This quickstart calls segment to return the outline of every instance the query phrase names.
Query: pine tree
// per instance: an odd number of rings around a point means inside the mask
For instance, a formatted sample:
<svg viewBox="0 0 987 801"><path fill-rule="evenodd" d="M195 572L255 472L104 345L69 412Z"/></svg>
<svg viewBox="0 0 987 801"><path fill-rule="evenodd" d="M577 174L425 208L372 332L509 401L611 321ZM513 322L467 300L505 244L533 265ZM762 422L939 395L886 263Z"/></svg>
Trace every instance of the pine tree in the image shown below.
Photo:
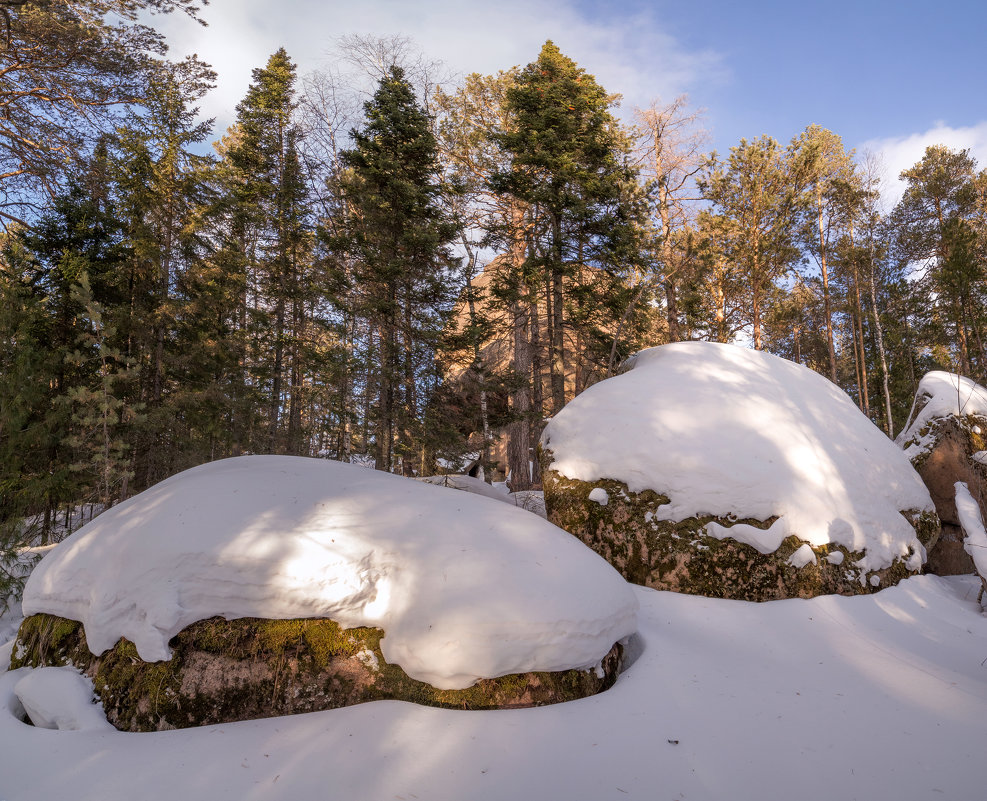
<svg viewBox="0 0 987 801"><path fill-rule="evenodd" d="M566 304L566 279L575 278L585 291L596 282L580 273L588 264L609 272L620 284L615 265L632 263L640 258L637 234L641 208L635 196L636 184L626 156L630 144L609 111L614 102L593 78L549 41L544 45L537 60L526 67L506 94L507 107L516 125L495 138L511 159L510 169L493 175L491 183L494 189L514 196L537 209L544 219L544 234L535 256L547 293L552 408L557 413L566 402L565 381L569 361L565 342ZM575 299L575 315L585 311L585 303L611 303L611 316L618 318L630 299L626 293L584 293Z"/></svg>
<svg viewBox="0 0 987 801"><path fill-rule="evenodd" d="M792 144L793 154L804 174L808 195L802 229L802 238L814 257L819 268L821 293L823 302L823 325L828 354L828 374L832 381L838 384L837 361L833 326L834 304L830 284L831 252L836 241L844 229L852 227L858 208L847 202L852 196L846 191L849 184L857 182L852 160L852 153L847 153L839 136L817 125L810 125Z"/></svg>
<svg viewBox="0 0 987 801"><path fill-rule="evenodd" d="M759 350L764 346L763 321L773 296L775 283L786 274L799 256L795 243L799 213L804 201L803 188L793 166L791 157L771 138L765 136L751 142L744 139L731 152L726 164L714 162L700 184L705 198L711 202L715 211L729 221L730 236L722 241L728 250L722 256L738 266L744 278L746 293L746 321L750 327L754 347Z"/></svg>
<svg viewBox="0 0 987 801"><path fill-rule="evenodd" d="M149 14L181 11L198 20L195 0L47 0L43 2L5 2L0 8L0 36L3 40L3 65L0 87L0 199L0 225L26 220L39 197L55 198L60 192L67 177L83 164L102 135L111 132L118 123L121 107L141 104L151 76L167 49L162 36L145 23Z"/></svg>
<svg viewBox="0 0 987 801"><path fill-rule="evenodd" d="M908 187L892 215L897 232L897 247L904 259L924 264L928 269L925 282L929 308L933 313L932 321L941 328L952 327L952 342L943 346L950 353L944 365L966 375L972 375L974 350L980 350L979 373L987 369L987 356L982 347L983 335L978 323L983 309L970 290L977 278L977 260L966 258L962 251L969 249L966 225L974 232L973 222L977 215L976 163L967 150L953 151L942 145L928 147L922 160L900 174ZM953 251L958 247L961 252L958 257Z"/></svg>

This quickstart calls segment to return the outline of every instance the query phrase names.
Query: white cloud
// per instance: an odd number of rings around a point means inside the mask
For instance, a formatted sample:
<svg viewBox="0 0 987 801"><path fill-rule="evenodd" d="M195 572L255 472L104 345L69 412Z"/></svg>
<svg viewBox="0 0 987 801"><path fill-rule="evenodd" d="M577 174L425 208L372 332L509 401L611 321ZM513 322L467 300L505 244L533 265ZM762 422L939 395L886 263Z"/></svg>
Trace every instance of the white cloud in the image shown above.
<svg viewBox="0 0 987 801"><path fill-rule="evenodd" d="M418 0L356 0L346 3L321 0L213 0L203 13L210 26L204 29L174 15L153 20L166 35L175 56L195 52L219 72L219 87L203 102L203 113L217 118L219 133L233 120L235 108L249 84L252 69L263 65L271 53L283 45L303 73L329 64L335 37L346 34L405 35L417 42L429 58L442 60L455 73L479 72L487 74L533 61L545 39L552 39L568 55L597 78L608 91L624 94L623 107L644 106L657 96L669 100L701 82L723 81L727 73L719 55L711 50L689 51L679 45L649 10L632 15L600 13L594 18L579 10L573 0Z"/></svg>
<svg viewBox="0 0 987 801"><path fill-rule="evenodd" d="M971 126L952 127L942 122L937 123L927 131L903 136L869 140L856 147L858 155L870 151L881 156L885 170L884 180L882 184L882 201L889 210L901 197L906 186L898 177L902 171L909 168L921 160L927 147L932 145L943 144L954 150L968 149L981 169L987 168L987 120Z"/></svg>

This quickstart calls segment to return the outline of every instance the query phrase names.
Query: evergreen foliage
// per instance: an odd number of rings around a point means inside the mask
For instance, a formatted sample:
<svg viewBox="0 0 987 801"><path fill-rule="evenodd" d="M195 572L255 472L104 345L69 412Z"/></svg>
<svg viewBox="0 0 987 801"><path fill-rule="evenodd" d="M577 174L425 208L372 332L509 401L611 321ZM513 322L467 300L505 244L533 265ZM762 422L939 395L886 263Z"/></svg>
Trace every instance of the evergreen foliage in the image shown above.
<svg viewBox="0 0 987 801"><path fill-rule="evenodd" d="M427 113L420 107L401 67L393 65L381 79L373 98L365 104L366 128L352 131L353 149L342 152L342 162L352 170L343 185L349 212L345 234L334 244L348 268L338 274L347 292L352 313L368 321L376 347L374 360L377 404L371 422L374 428L374 453L378 469L390 471L401 460L408 472L425 435L419 414L424 407L423 391L428 387L434 352L450 299L450 254L447 247L455 231L442 205L437 143Z"/></svg>
<svg viewBox="0 0 987 801"><path fill-rule="evenodd" d="M64 512L82 504L107 507L181 469L234 454L272 452L375 462L376 468L415 475L479 454L487 478L506 465L514 490L539 486L532 455L545 418L642 347L680 339L707 339L767 349L826 374L891 436L905 422L919 378L929 369L948 369L987 383L987 174L967 152L936 145L902 175L907 191L890 215L880 212L874 165L846 150L839 135L812 124L786 146L767 136L741 141L725 159L705 155L684 98L640 112L635 130L615 119L615 97L550 41L530 64L492 76L473 75L430 98L416 93L429 71L403 40L350 39L353 63L372 63L373 97L332 71L301 83L284 48L256 70L232 125L210 156L202 153L211 129L195 109L215 77L197 58L171 63L145 12L197 12L191 0L0 2L5 64L0 79L0 595L16 584L18 548L50 539ZM354 124L347 148L338 139Z"/></svg>

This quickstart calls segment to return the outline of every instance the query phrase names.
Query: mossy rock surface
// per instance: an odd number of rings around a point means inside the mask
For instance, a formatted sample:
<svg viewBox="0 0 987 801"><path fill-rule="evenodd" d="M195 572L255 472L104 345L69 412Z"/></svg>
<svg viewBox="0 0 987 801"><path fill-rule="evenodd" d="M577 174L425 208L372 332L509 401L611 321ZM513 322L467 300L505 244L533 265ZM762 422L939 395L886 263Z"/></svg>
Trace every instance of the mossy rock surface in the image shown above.
<svg viewBox="0 0 987 801"><path fill-rule="evenodd" d="M172 660L152 663L141 661L133 644L122 638L113 648L96 657L89 651L82 623L50 615L38 614L26 618L18 633L10 668L72 665L91 678L109 721L121 731L149 731L180 728L337 708L374 700L394 699L447 708L466 709L498 709L545 705L590 696L611 687L620 671L623 649L616 643L597 669L517 674L482 680L465 690L445 691L409 677L399 666L386 663L379 647L383 632L374 628L343 629L329 619L281 620L209 618L189 626L171 640Z"/></svg>
<svg viewBox="0 0 987 801"><path fill-rule="evenodd" d="M932 573L943 575L967 574L976 572L972 558L965 551L963 545L964 536L955 503L955 483L959 481L966 483L973 497L977 499L983 516L987 519L987 466L973 459L974 454L987 450L987 417L971 415L953 415L932 419L913 436L901 444L905 448L920 442L927 443L912 456L912 463L928 489L942 524L941 536L929 550L927 570Z"/></svg>
<svg viewBox="0 0 987 801"><path fill-rule="evenodd" d="M567 478L551 468L551 451L541 453L547 519L573 534L610 562L628 581L653 588L711 597L758 601L832 594L852 595L869 593L894 584L912 574L901 560L882 570L864 573L855 564L864 554L831 544L812 548L816 563L798 567L790 563L791 556L806 543L794 536L787 537L773 554L763 554L750 545L728 538L718 539L705 534L705 526L712 521L727 527L740 523L766 529L778 518L755 520L700 515L675 522L656 520L655 513L670 499L653 491L631 492L623 482L605 479L589 483ZM923 545L935 540L940 524L933 514L906 513ZM604 506L588 498L594 488L606 490L610 500ZM842 556L835 565L826 558L838 551Z"/></svg>

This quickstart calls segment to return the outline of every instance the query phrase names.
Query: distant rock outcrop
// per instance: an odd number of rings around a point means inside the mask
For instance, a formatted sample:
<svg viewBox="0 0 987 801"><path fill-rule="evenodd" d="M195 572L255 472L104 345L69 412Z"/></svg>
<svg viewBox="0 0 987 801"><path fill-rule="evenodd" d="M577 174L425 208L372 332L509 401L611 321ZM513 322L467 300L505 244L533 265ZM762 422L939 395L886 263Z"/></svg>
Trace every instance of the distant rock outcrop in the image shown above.
<svg viewBox="0 0 987 801"><path fill-rule="evenodd" d="M927 571L941 575L955 575L975 572L973 560L964 549L962 531L955 498L955 482L963 482L979 505L982 514L987 515L987 390L967 378L941 371L934 371L926 375L919 384L908 423L895 441L902 447L929 490L942 526L941 534L928 556Z"/></svg>
<svg viewBox="0 0 987 801"><path fill-rule="evenodd" d="M689 341L638 353L628 372L589 388L551 420L542 438L543 478L548 519L577 536L613 564L629 581L661 589L719 597L760 601L831 593L854 594L876 591L919 571L940 527L927 491L899 449L873 425L835 385L813 371L776 357L734 346Z"/></svg>

